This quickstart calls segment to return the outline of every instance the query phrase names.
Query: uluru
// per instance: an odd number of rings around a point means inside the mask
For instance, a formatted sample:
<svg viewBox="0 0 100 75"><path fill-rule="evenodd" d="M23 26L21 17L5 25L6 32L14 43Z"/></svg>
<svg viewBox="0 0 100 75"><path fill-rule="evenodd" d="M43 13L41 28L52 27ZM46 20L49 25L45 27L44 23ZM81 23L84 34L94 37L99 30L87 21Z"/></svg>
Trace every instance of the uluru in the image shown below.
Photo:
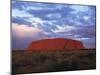
<svg viewBox="0 0 100 75"><path fill-rule="evenodd" d="M84 47L82 42L77 40L70 39L60 38L55 38L53 39L45 39L37 41L33 41L29 44L28 51L47 51L60 50L74 49L83 49Z"/></svg>

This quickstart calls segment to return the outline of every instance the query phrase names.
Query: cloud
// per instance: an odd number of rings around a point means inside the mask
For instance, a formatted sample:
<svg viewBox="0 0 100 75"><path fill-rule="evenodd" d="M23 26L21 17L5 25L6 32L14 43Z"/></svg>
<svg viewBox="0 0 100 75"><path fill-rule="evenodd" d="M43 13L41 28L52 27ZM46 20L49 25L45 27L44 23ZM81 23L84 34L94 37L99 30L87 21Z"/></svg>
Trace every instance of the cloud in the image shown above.
<svg viewBox="0 0 100 75"><path fill-rule="evenodd" d="M31 25L31 22L27 21L28 20L22 17L12 17L12 23L23 24L27 25Z"/></svg>
<svg viewBox="0 0 100 75"><path fill-rule="evenodd" d="M32 10L44 10L42 9L47 10L59 9L62 8L60 7L64 5L59 6L58 4L56 4L51 6L51 5L52 4L48 3L43 4L45 3L33 2L35 3L31 2L26 2L22 1L24 2L20 1L22 2L16 1L12 1L12 7L15 8L19 9L20 10L27 10L25 11ZM27 4L26 5L26 3L27 3ZM54 7L55 7L55 8L54 9Z"/></svg>
<svg viewBox="0 0 100 75"><path fill-rule="evenodd" d="M37 28L42 28L42 25L44 27L46 25L50 25L48 26L53 25L53 22L52 21L44 20L39 17L32 16L34 17L30 18L25 19L32 24L31 25Z"/></svg>
<svg viewBox="0 0 100 75"><path fill-rule="evenodd" d="M83 12L87 12L89 9L89 7L84 5L79 5L81 6L76 5L72 5L69 7L75 11L73 13Z"/></svg>
<svg viewBox="0 0 100 75"><path fill-rule="evenodd" d="M62 26L58 25L57 26L58 29L54 31L55 33L62 32L66 32L66 33L71 31L75 29L76 29L76 27L67 25Z"/></svg>
<svg viewBox="0 0 100 75"><path fill-rule="evenodd" d="M85 47L88 48L95 48L96 46L96 42L95 37L89 38L84 37L82 38L75 38L78 40L82 41Z"/></svg>
<svg viewBox="0 0 100 75"><path fill-rule="evenodd" d="M52 19L60 19L62 17L60 13L54 13L50 14L46 14L48 15L45 17Z"/></svg>
<svg viewBox="0 0 100 75"><path fill-rule="evenodd" d="M13 9L12 12L12 16L15 17L32 17L32 15L23 10L15 9Z"/></svg>
<svg viewBox="0 0 100 75"><path fill-rule="evenodd" d="M34 26L34 22L35 23L43 24L44 22L41 18L37 17L33 17L33 18L28 19L31 20Z"/></svg>
<svg viewBox="0 0 100 75"><path fill-rule="evenodd" d="M27 6L25 10L27 11L32 10L36 11L41 10L50 10L57 9L50 6L48 5L50 4L45 4L44 6L44 3L33 3L35 4L30 4L32 5Z"/></svg>
<svg viewBox="0 0 100 75"><path fill-rule="evenodd" d="M38 37L39 33L43 32L43 30L41 29L36 28L27 26L28 25L21 25L14 23L12 25L13 36L16 36L16 34L18 38L23 38L30 37L30 38L34 37Z"/></svg>
<svg viewBox="0 0 100 75"><path fill-rule="evenodd" d="M26 7L25 11L26 9L26 11L33 10L37 10L35 11L42 10L43 10L43 7L38 7L33 5L33 6Z"/></svg>

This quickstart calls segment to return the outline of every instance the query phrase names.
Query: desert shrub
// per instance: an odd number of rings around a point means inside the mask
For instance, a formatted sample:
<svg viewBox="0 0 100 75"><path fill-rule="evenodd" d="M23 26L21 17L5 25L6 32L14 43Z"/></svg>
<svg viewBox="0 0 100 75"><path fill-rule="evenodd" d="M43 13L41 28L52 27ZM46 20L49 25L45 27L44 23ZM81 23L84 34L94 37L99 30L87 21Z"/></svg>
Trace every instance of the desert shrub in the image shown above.
<svg viewBox="0 0 100 75"><path fill-rule="evenodd" d="M12 64L11 69L12 75L15 75L18 69L18 65L16 64Z"/></svg>
<svg viewBox="0 0 100 75"><path fill-rule="evenodd" d="M88 53L88 55L86 57L91 59L96 58L96 54L94 53Z"/></svg>
<svg viewBox="0 0 100 75"><path fill-rule="evenodd" d="M64 61L60 63L56 62L53 63L49 65L51 66L48 66L48 71L63 71L71 69L69 67L69 61Z"/></svg>
<svg viewBox="0 0 100 75"><path fill-rule="evenodd" d="M75 60L71 60L73 61L69 63L71 63L70 66L70 70L76 70L80 68L79 66L79 62Z"/></svg>
<svg viewBox="0 0 100 75"><path fill-rule="evenodd" d="M49 58L45 55L41 55L40 57L40 61L43 62Z"/></svg>

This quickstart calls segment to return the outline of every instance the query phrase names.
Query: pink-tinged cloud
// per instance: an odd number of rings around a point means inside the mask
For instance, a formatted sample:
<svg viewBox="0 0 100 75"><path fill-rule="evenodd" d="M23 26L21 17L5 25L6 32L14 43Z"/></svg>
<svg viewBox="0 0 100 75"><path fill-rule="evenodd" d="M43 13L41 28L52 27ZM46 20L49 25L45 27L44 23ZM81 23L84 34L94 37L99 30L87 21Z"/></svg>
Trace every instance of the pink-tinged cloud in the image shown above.
<svg viewBox="0 0 100 75"><path fill-rule="evenodd" d="M43 32L43 30L41 29L36 28L27 26L28 25L21 25L14 23L13 22L12 28L13 36L14 36L18 35L16 36L21 39L21 38L30 37L35 37L39 35L39 33Z"/></svg>

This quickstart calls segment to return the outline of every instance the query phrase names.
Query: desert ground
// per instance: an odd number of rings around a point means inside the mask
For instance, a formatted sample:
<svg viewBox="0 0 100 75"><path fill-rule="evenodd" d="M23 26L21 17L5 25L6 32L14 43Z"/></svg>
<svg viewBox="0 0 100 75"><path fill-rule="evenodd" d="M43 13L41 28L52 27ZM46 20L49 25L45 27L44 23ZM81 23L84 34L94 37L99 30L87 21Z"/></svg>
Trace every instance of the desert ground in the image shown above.
<svg viewBox="0 0 100 75"><path fill-rule="evenodd" d="M46 51L47 50L39 51L35 51L34 49L34 52L28 52L25 50L12 50L12 73L13 75L18 74L36 73L51 72L66 71L82 70L85 70L96 69L96 49L81 49L77 50L79 49L75 50L75 49L73 50L62 50Z"/></svg>

